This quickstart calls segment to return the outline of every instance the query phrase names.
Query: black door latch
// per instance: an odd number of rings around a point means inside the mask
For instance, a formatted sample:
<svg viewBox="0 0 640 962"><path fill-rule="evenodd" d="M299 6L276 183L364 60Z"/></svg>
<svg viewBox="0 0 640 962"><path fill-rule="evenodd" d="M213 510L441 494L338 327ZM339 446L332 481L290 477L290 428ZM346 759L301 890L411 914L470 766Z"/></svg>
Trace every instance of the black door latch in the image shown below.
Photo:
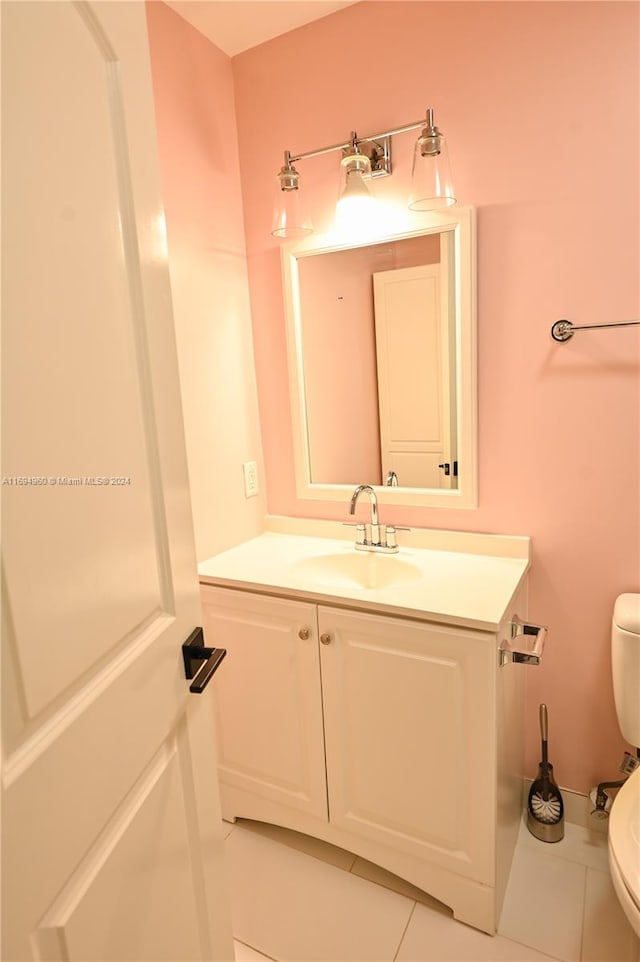
<svg viewBox="0 0 640 962"><path fill-rule="evenodd" d="M203 629L199 627L194 629L182 646L185 675L187 680L193 680L189 690L194 693L202 693L205 688L227 653L226 649L205 647Z"/></svg>

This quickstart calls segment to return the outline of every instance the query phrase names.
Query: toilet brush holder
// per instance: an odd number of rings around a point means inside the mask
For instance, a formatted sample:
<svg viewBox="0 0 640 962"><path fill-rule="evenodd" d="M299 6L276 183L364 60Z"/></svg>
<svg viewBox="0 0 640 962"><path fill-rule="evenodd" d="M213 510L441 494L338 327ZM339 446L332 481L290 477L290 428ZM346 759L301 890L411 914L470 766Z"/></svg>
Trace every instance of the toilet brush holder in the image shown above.
<svg viewBox="0 0 640 962"><path fill-rule="evenodd" d="M547 706L541 703L539 710L542 747L542 759L539 766L538 777L533 781L528 795L527 816L527 826L530 832L541 841L552 843L560 841L564 836L564 808L562 796L553 776L553 766L548 760L548 719Z"/></svg>

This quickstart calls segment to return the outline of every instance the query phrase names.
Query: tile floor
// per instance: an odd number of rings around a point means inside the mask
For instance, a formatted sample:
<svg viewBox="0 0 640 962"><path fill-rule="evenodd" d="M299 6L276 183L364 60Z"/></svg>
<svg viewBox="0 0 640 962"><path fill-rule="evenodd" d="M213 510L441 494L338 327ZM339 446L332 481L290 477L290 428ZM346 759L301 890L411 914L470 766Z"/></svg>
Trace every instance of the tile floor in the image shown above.
<svg viewBox="0 0 640 962"><path fill-rule="evenodd" d="M237 962L514 962L557 960L564 962L640 962L638 943L618 904L608 875L606 837L566 822L564 841L553 845L538 842L522 824L497 935L493 938L453 920L449 909L381 869L336 847L277 827L239 820L233 825L224 822Z"/></svg>

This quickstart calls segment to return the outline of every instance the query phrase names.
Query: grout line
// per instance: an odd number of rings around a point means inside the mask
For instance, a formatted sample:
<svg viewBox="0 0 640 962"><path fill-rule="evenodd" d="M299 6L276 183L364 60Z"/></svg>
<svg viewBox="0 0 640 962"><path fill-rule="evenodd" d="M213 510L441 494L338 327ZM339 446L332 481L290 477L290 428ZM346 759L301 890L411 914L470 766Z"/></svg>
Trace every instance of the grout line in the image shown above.
<svg viewBox="0 0 640 962"><path fill-rule="evenodd" d="M270 959L270 962L278 962L278 960L273 959L273 957L267 955L261 950L256 947L249 944L239 939L234 937L234 941L246 947L251 949L253 951L257 952L266 959Z"/></svg>
<svg viewBox="0 0 640 962"><path fill-rule="evenodd" d="M582 912L581 919L580 944L579 955L579 959L582 960L584 947L584 936L585 932L586 910L587 881L589 868L585 865L585 872L583 886Z"/></svg>
<svg viewBox="0 0 640 962"><path fill-rule="evenodd" d="M410 923L418 903L414 900L413 905L405 926L396 950L393 957L393 962L396 962L398 954Z"/></svg>

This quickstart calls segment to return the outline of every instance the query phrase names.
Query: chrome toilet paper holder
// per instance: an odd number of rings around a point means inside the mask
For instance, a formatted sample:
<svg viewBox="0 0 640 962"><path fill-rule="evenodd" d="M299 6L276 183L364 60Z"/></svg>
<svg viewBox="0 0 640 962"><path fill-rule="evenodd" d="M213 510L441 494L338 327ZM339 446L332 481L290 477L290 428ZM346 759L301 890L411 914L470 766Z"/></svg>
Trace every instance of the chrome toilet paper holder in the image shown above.
<svg viewBox="0 0 640 962"><path fill-rule="evenodd" d="M547 634L547 627L526 622L514 615L509 625L510 637L501 641L499 652L499 662L500 666L513 662L534 665L538 665L541 659Z"/></svg>

